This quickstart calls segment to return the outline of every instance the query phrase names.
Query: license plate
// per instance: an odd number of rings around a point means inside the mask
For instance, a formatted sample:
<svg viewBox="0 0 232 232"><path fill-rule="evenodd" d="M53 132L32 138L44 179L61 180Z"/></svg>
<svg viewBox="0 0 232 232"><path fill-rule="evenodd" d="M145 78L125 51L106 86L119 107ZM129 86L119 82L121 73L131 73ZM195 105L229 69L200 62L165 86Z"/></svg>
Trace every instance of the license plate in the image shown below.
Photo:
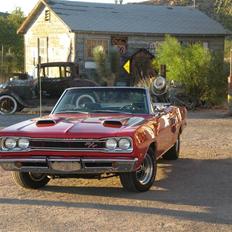
<svg viewBox="0 0 232 232"><path fill-rule="evenodd" d="M81 169L81 165L80 162L64 162L54 161L53 163L52 161L50 165L53 170L59 171L70 172L79 171Z"/></svg>

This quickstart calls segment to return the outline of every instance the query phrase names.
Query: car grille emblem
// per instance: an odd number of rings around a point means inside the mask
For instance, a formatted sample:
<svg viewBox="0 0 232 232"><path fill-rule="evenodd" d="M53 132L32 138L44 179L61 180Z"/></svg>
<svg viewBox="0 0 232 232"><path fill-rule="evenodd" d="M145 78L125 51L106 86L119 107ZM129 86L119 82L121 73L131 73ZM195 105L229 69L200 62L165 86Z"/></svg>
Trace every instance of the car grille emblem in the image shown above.
<svg viewBox="0 0 232 232"><path fill-rule="evenodd" d="M97 148L97 144L96 144L93 142L86 142L85 145L87 147L90 149L95 148Z"/></svg>

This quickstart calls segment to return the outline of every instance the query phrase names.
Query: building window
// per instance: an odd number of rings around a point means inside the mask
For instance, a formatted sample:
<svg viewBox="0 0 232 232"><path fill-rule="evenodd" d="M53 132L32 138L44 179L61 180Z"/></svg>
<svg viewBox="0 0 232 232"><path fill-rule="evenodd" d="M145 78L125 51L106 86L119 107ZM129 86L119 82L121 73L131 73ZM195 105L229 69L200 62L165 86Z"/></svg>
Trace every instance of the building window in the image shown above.
<svg viewBox="0 0 232 232"><path fill-rule="evenodd" d="M108 53L109 47L109 45L108 40L104 39L87 39L89 40L85 40L85 59L89 60L93 60L93 52L95 47L102 46L105 52Z"/></svg>
<svg viewBox="0 0 232 232"><path fill-rule="evenodd" d="M45 10L45 20L46 22L50 22L50 16L51 18L50 10Z"/></svg>

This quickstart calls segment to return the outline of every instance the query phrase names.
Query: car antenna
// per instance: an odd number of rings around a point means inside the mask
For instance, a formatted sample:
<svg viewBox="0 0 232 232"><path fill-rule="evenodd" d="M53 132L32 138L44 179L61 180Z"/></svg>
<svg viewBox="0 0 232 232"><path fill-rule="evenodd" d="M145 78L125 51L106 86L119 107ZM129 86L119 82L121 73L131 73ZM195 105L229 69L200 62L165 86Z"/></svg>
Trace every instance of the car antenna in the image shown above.
<svg viewBox="0 0 232 232"><path fill-rule="evenodd" d="M41 64L40 48L40 40L38 37L37 42L37 48L38 52L37 50L38 57L37 72L37 76L39 83L39 101L40 101L39 105L40 111L40 119L42 116L42 86L40 74Z"/></svg>

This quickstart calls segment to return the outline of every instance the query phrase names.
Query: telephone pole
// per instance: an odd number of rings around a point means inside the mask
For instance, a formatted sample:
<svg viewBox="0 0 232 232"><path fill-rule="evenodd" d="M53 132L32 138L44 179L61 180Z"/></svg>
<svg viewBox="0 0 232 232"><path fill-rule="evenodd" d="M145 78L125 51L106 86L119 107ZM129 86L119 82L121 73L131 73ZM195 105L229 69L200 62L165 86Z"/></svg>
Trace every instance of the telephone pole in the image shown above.
<svg viewBox="0 0 232 232"><path fill-rule="evenodd" d="M230 74L228 78L228 108L229 112L228 112L231 117L232 115L232 49L231 47L230 54Z"/></svg>

